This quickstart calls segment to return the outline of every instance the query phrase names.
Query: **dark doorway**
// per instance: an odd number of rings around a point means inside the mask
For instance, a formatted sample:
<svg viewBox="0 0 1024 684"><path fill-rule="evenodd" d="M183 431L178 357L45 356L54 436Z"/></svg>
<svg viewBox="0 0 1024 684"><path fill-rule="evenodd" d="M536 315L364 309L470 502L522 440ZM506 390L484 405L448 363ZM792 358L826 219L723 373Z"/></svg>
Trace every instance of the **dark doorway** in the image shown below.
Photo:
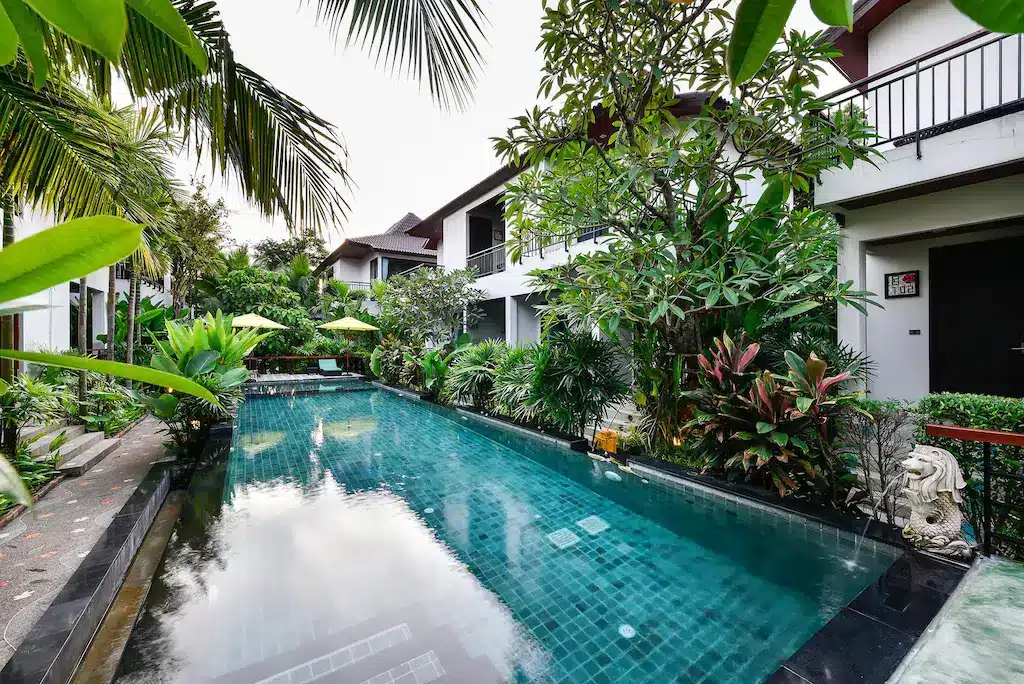
<svg viewBox="0 0 1024 684"><path fill-rule="evenodd" d="M930 391L962 392L1017 397L1024 396L1024 344L1024 316L1019 309L1024 290L1024 236L930 249L929 303L930 313Z"/></svg>

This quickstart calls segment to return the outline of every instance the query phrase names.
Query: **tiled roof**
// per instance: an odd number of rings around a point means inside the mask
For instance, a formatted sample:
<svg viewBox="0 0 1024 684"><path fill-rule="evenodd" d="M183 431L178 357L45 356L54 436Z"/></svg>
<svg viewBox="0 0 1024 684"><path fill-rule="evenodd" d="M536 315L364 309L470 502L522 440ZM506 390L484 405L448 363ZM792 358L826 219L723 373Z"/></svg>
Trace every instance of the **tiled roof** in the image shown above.
<svg viewBox="0 0 1024 684"><path fill-rule="evenodd" d="M428 239L408 235L408 231L421 223L421 219L413 213L408 213L383 233L347 239L318 266L315 273L318 274L324 271L340 258L359 258L372 251L395 252L403 254L431 257L436 257L438 250L427 248Z"/></svg>

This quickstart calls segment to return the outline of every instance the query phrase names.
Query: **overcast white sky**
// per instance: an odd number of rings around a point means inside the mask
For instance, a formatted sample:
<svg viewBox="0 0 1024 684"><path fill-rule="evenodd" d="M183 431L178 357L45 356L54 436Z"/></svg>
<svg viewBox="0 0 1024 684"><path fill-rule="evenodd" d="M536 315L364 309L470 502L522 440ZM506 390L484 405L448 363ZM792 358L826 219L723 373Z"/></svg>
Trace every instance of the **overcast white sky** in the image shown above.
<svg viewBox="0 0 1024 684"><path fill-rule="evenodd" d="M426 216L499 167L488 138L505 133L510 118L535 104L541 61L535 50L540 34L541 0L482 0L491 25L487 31L486 64L473 104L463 113L441 111L417 83L389 75L358 48L335 47L325 27L315 25L313 11L298 0L218 0L225 25L230 33L237 60L248 66L337 126L350 154L348 169L356 184L348 194L351 210L348 220L326 238L334 247L345 237L381 232L409 211ZM213 180L208 169L181 159L179 176L206 175L213 195L223 196L234 213L229 220L234 240L240 243L288 235L284 222L263 220L233 189ZM806 30L821 28L804 0L798 2L791 25Z"/></svg>

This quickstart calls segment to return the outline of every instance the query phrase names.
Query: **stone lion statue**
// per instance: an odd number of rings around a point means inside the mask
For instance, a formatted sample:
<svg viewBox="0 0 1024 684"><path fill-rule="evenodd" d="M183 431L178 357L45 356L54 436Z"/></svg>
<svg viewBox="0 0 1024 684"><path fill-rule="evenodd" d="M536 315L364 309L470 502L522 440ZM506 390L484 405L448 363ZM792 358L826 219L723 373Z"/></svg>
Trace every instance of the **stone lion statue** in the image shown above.
<svg viewBox="0 0 1024 684"><path fill-rule="evenodd" d="M941 555L965 558L971 555L973 549L962 537L962 516L959 506L963 499L961 493L966 485L959 466L954 456L944 449L918 444L901 464L906 474L906 485L903 491L909 500L911 513L908 525L903 530L903 536L919 548Z"/></svg>

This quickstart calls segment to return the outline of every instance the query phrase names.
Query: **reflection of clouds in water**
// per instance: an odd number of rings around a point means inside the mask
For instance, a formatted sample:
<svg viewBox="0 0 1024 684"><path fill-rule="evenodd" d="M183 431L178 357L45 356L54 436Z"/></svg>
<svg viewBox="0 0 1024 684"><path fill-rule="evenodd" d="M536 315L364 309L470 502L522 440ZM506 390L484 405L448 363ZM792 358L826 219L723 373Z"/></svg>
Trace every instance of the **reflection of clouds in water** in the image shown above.
<svg viewBox="0 0 1024 684"><path fill-rule="evenodd" d="M252 433L246 434L241 437L240 444L242 449L246 454L247 458L251 459L263 452L274 447L284 440L287 436L285 432L275 431L260 431Z"/></svg>
<svg viewBox="0 0 1024 684"><path fill-rule="evenodd" d="M377 427L377 418L354 418L348 420L338 421L334 421L323 424L322 429L323 434L330 438L343 440L356 438L371 432Z"/></svg>
<svg viewBox="0 0 1024 684"><path fill-rule="evenodd" d="M463 645L475 654L486 654L507 675L515 664L531 669L544 669L540 654L504 606L440 544L402 499L383 491L346 495L329 475L312 494L288 483L261 484L239 489L212 531L222 564L209 564L201 573L206 590L196 584L195 566L182 556L169 569L179 593L178 609L164 614L162 621L177 660L190 660L177 681L196 681L274 656L274 648L312 641L321 629L343 630L386 614L401 622L404 606L428 614L437 625L447 624L470 635L472 643ZM412 636L430 639L430 634L416 634Z"/></svg>

